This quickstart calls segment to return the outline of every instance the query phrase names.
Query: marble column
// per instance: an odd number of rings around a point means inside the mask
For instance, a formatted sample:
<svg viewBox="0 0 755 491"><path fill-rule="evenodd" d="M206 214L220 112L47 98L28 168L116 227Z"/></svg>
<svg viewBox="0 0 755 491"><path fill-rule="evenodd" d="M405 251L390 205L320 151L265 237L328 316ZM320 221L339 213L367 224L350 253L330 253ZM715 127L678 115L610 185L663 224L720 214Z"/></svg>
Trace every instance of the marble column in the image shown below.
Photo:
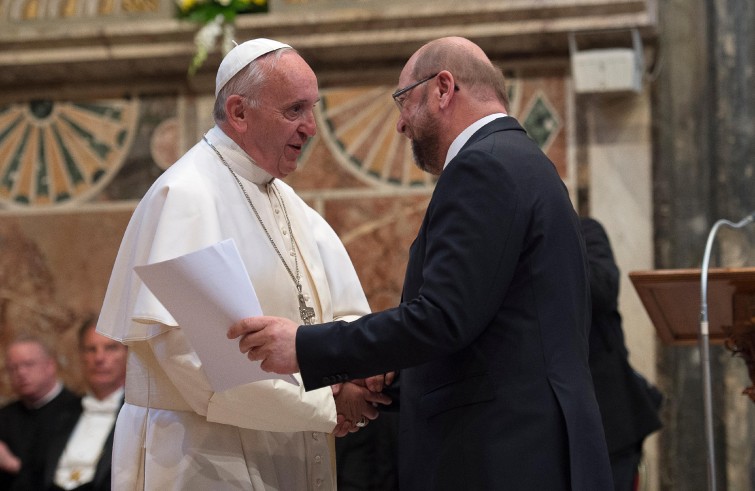
<svg viewBox="0 0 755 491"><path fill-rule="evenodd" d="M659 3L661 28L656 82L654 88L655 153L654 157L656 264L657 268L687 268L700 266L708 233L717 218L739 220L755 206L752 189L755 146L753 119L753 89L755 5L749 0L671 0ZM669 424L662 434L662 489L708 490L699 350L695 347L663 347L659 370L670 395L666 418ZM746 383L743 363L733 359L721 346L713 346L712 363L716 486L718 490L753 489L753 426L755 405L739 393ZM732 266L752 265L752 231L721 233L711 265Z"/></svg>

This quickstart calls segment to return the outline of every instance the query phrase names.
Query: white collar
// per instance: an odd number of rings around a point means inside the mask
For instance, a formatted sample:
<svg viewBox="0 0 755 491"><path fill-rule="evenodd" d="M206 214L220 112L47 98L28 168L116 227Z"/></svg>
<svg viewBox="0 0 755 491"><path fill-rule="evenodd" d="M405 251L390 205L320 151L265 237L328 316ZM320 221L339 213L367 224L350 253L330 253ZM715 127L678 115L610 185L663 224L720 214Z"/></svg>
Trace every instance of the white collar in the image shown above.
<svg viewBox="0 0 755 491"><path fill-rule="evenodd" d="M46 394L42 398L32 403L26 405L31 409L39 409L47 404L59 395L63 389L63 384L59 381L57 381L54 387Z"/></svg>
<svg viewBox="0 0 755 491"><path fill-rule="evenodd" d="M457 136L449 147L443 168L445 169L449 162L454 158L475 132L490 122L496 119L508 116L504 113L494 113L480 119L470 125Z"/></svg>
<svg viewBox="0 0 755 491"><path fill-rule="evenodd" d="M233 170L237 174L245 179L258 185L267 184L273 181L274 177L266 171L259 167L255 161L235 142L216 125L207 132L205 136L210 143L215 146L222 156Z"/></svg>

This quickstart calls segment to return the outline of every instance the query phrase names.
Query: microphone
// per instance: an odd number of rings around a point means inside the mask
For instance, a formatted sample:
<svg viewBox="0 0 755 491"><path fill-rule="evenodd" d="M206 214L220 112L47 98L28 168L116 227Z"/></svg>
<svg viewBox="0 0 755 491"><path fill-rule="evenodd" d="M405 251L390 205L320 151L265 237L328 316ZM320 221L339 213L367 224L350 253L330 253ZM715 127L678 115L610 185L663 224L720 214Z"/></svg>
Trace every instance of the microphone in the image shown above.
<svg viewBox="0 0 755 491"><path fill-rule="evenodd" d="M719 228L725 225L732 228L739 229L755 221L755 211L736 223L723 219L717 220L709 233L704 253L701 271L701 296L700 331L701 371L702 369L705 424L705 430L707 449L708 489L712 491L716 490L715 456L713 432L712 409L712 396L709 345L709 328L707 298L707 281L710 255L715 236Z"/></svg>
<svg viewBox="0 0 755 491"><path fill-rule="evenodd" d="M722 219L718 220L714 225L711 230L708 237L704 254L702 266L701 289L701 322L705 321L705 329L704 334L708 334L707 289L707 278L708 268L711 251L715 236L719 228L725 225L737 229L741 228L755 221L755 211L754 211L738 222L734 223L728 220Z"/></svg>

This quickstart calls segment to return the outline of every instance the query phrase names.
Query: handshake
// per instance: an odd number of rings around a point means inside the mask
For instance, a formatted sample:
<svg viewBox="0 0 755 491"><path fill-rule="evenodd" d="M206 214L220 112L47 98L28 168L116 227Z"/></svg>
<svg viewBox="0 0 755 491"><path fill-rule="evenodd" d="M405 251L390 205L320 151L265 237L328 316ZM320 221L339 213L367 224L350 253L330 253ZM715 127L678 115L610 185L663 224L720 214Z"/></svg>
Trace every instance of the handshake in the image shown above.
<svg viewBox="0 0 755 491"><path fill-rule="evenodd" d="M394 377L394 371L387 374L371 377L367 379L355 380L331 386L336 404L337 416L337 423L332 433L339 438L349 433L357 431L379 416L378 404L388 405L393 401L390 397L382 393L383 388L391 383Z"/></svg>
<svg viewBox="0 0 755 491"><path fill-rule="evenodd" d="M242 319L229 328L226 336L230 339L239 338L239 348L251 361L261 361L261 368L266 371L282 374L292 374L299 371L295 344L296 332L300 325L288 319L275 317L258 316ZM338 384L331 386L336 405L337 415L337 424L333 431L334 435L340 437L367 425L369 421L377 418L379 414L377 408L378 404L389 405L392 401L390 397L382 393L383 388L391 384L395 376L394 371L385 374Z"/></svg>

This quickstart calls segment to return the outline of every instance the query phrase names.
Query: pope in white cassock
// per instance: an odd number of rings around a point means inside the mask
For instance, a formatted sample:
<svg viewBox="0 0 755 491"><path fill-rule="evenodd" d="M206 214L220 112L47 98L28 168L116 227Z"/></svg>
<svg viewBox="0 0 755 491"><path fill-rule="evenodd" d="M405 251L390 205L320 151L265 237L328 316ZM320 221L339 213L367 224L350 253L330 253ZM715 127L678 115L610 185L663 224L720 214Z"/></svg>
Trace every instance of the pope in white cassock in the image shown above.
<svg viewBox="0 0 755 491"><path fill-rule="evenodd" d="M215 127L154 183L136 209L126 230L112 274L96 330L129 346L125 403L117 419L113 459L113 490L335 490L333 435L344 435L378 416L372 402L386 403L388 398L351 383L310 391L278 379L243 385L221 392L213 392L198 357L171 315L141 282L132 267L174 258L229 238L234 238L265 314L290 318L304 323L351 320L368 313L368 304L348 255L334 231L280 179L295 170L304 143L316 133L313 108L319 98L316 77L304 60L289 45L261 38L238 45L221 61L216 80Z"/></svg>

